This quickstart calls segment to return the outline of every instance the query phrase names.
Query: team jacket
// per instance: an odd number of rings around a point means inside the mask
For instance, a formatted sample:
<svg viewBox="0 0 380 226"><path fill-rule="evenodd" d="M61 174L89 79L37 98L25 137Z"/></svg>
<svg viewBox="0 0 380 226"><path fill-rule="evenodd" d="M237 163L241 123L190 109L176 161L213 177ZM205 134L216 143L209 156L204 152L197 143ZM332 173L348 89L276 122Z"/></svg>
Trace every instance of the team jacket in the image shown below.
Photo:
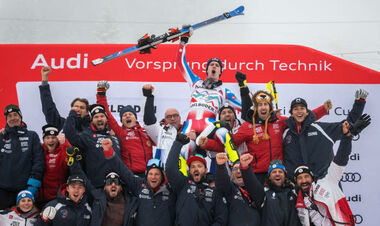
<svg viewBox="0 0 380 226"><path fill-rule="evenodd" d="M176 220L175 225L193 225L206 226L227 225L228 211L225 200L216 189L211 187L208 183L204 182L197 184L189 178L184 176L178 169L178 158L182 145L179 141L175 141L169 154L166 171L167 176L169 183L177 195L176 210Z"/></svg>
<svg viewBox="0 0 380 226"><path fill-rule="evenodd" d="M303 197L303 194L299 191L296 207L302 225L309 226L311 225L310 219L315 219L311 221L316 225L343 225L342 223L349 225L355 225L355 221L351 210L344 194L339 186L339 182L342 177L345 168L345 164L342 166L338 165L335 158L329 167L326 176L312 183L311 188L309 191L308 196ZM339 152L346 152L344 158L348 159L349 154L351 151L351 138L342 138L336 157L337 158ZM318 211L314 213L310 211L311 208L306 206L307 200L303 200L311 198L316 205L317 205ZM310 216L314 214L318 215L315 218Z"/></svg>
<svg viewBox="0 0 380 226"><path fill-rule="evenodd" d="M79 133L75 128L76 118L80 118L75 111L71 110L65 124L64 129L65 134L67 138L73 146L79 147L83 154L84 164L84 170L87 176L93 185L97 188L104 186L104 179L107 174L111 171L110 166L108 165L103 153L103 149L101 145L101 141L106 138L111 138L113 145L113 149L120 157L120 149L119 140L114 136L110 135L108 130L104 131L97 131L91 124L91 128L88 128Z"/></svg>
<svg viewBox="0 0 380 226"><path fill-rule="evenodd" d="M125 128L124 126L120 126L113 116L109 110L106 96L97 95L97 103L102 105L105 107L108 117L108 124L110 128L114 131L116 135L121 141L122 148L121 149L121 159L133 173L144 173L145 171L147 162L152 158L152 141L148 135L145 129L137 122L136 126L132 128Z"/></svg>
<svg viewBox="0 0 380 226"><path fill-rule="evenodd" d="M13 226L17 226L21 225L26 226L32 226L36 224L38 213L39 215L38 209L34 208L30 211L27 213L21 213L16 207L5 210L1 211L0 212L0 225L9 226L7 225Z"/></svg>
<svg viewBox="0 0 380 226"><path fill-rule="evenodd" d="M0 133L0 149L1 147L0 156L0 188L10 191L17 192L27 187L27 182L30 177L41 181L45 166L45 162L43 153L39 138L36 132L27 130L26 124L22 122L22 126L13 127L5 126L5 134Z"/></svg>
<svg viewBox="0 0 380 226"><path fill-rule="evenodd" d="M225 165L217 165L216 172L216 179L215 183L217 189L222 191L223 196L227 199L227 206L229 211L228 224L230 226L260 226L260 216L258 211L252 198L248 194L245 189L238 186L238 185L231 181L229 176Z"/></svg>
<svg viewBox="0 0 380 226"><path fill-rule="evenodd" d="M72 145L66 140L65 144L58 146L53 152L49 153L47 149L43 143L42 146L44 151L45 161L46 169L45 167L44 175L42 180L42 184L39 190L39 194L38 199L42 202L46 202L54 199L57 197L57 193L61 185L65 184L68 173L67 159L66 148Z"/></svg>
<svg viewBox="0 0 380 226"><path fill-rule="evenodd" d="M149 186L145 179L134 175L123 163L120 159L114 157L109 160L109 164L111 164L114 168L115 172L119 173L121 180L126 183L126 188L130 191L132 195L138 198L138 207L136 219L136 225L139 226L151 225L166 226L173 225L175 217L175 208L176 198L172 190L169 185L165 181L157 190L153 191Z"/></svg>
<svg viewBox="0 0 380 226"><path fill-rule="evenodd" d="M270 184L264 187L259 181L256 177L252 170L252 165L251 165L245 169L241 169L243 179L249 195L255 200L256 205L261 207L262 211L262 219L261 226L294 226L301 225L299 221L295 207L297 196L295 190L289 185L284 186L280 187Z"/></svg>
<svg viewBox="0 0 380 226"><path fill-rule="evenodd" d="M288 129L285 130L283 135L284 157L284 163L287 170L289 178L293 178L293 173L296 167L303 165L309 166L317 179L324 176L334 156L333 149L334 143L341 138L342 133L341 122L331 123L314 122L315 115L311 113L305 118L300 131L298 134L297 127L292 116L286 122ZM352 110L348 114L347 120L354 123L361 115L364 109L365 102L363 101L355 100Z"/></svg>
<svg viewBox="0 0 380 226"><path fill-rule="evenodd" d="M45 205L43 209L49 206L56 208L56 214L53 220L49 220L45 222L39 217L37 221L36 225L44 225L65 226L85 226L90 225L90 221L92 212L91 208L87 201L87 196L84 192L83 198L77 203L74 202L67 197L66 190L63 190L58 192L57 198L49 202ZM41 213L44 211L42 209Z"/></svg>
<svg viewBox="0 0 380 226"><path fill-rule="evenodd" d="M61 117L55 104L52 97L49 84L45 84L47 85L41 85L39 86L40 92L40 96L42 107L43 114L45 115L45 119L47 123L53 125L57 127L59 131L64 127L65 119L66 118ZM86 128L90 125L90 118L88 115L83 118L78 117L77 119L77 123L76 123L78 131L81 131Z"/></svg>

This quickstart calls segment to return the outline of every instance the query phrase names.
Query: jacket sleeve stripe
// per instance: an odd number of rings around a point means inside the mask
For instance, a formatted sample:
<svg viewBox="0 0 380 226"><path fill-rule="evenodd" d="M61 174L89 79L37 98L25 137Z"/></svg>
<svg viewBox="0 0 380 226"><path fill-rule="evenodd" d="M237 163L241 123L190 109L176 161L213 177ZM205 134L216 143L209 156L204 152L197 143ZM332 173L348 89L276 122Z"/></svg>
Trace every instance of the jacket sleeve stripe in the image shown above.
<svg viewBox="0 0 380 226"><path fill-rule="evenodd" d="M318 124L314 123L310 124L313 126L323 134L333 145L334 143L334 142L326 133Z"/></svg>

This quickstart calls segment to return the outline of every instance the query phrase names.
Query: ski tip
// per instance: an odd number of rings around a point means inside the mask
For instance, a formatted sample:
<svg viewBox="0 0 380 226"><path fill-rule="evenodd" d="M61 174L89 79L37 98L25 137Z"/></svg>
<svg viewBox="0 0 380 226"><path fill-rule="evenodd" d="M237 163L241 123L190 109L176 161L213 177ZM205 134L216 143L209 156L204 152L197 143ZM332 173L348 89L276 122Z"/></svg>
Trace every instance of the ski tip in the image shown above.
<svg viewBox="0 0 380 226"><path fill-rule="evenodd" d="M234 10L238 13L236 14L240 14L244 15L243 12L245 8L243 5L241 6L240 6L236 9Z"/></svg>
<svg viewBox="0 0 380 226"><path fill-rule="evenodd" d="M101 58L97 58L99 59L92 60L91 62L93 66L97 66L97 65L102 63L103 61L103 59Z"/></svg>

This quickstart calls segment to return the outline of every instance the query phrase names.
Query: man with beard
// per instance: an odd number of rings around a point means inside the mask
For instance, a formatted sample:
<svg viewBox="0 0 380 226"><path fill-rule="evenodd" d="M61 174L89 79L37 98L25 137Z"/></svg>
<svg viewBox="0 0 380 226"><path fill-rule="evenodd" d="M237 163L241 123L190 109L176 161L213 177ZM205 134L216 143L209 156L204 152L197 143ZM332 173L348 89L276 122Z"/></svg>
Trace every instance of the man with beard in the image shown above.
<svg viewBox="0 0 380 226"><path fill-rule="evenodd" d="M240 162L236 161L233 165L231 171L231 179L228 175L228 172L226 166L228 162L228 158L226 153L218 153L216 156L216 161L217 165L216 172L216 188L222 191L224 197L226 197L228 209L229 209L228 225L230 226L237 225L235 226L242 225L248 226L249 225L256 226L260 225L260 216L256 206L253 199L249 196L244 183L240 169Z"/></svg>
<svg viewBox="0 0 380 226"><path fill-rule="evenodd" d="M48 225L57 226L78 225L85 226L90 225L91 209L87 201L86 186L85 178L80 175L73 175L68 178L66 187L62 191L58 193L58 197L46 204L42 212L41 217L37 221L36 225Z"/></svg>
<svg viewBox="0 0 380 226"><path fill-rule="evenodd" d="M42 110L45 117L47 123L53 125L58 128L59 132L63 127L65 122L65 118L61 117L51 95L50 86L48 83L48 77L51 72L51 67L46 66L41 69L41 73L42 79L40 87L39 85L41 103L42 105ZM75 107L76 111L81 116L76 120L78 120L77 125L77 130L81 131L86 128L90 125L90 117L88 113L89 109L89 103L87 99L83 98L75 98L71 103L71 107Z"/></svg>
<svg viewBox="0 0 380 226"><path fill-rule="evenodd" d="M41 182L45 165L43 153L39 138L36 132L27 129L26 125L22 120L22 115L18 105L6 105L4 113L6 120L6 126L4 132L0 133L0 186L0 209L5 209L15 205L16 198L19 191L26 189L30 191L35 196L41 184Z"/></svg>
<svg viewBox="0 0 380 226"><path fill-rule="evenodd" d="M240 161L240 167L242 174L244 183L249 194L253 199L256 205L261 208L262 214L262 219L261 226L296 226L300 224L295 207L296 199L296 194L292 184L290 182L286 177L286 170L281 160L272 160L269 166L266 183L267 181L265 188L253 172L251 163L254 159L251 154L248 153L241 156Z"/></svg>
<svg viewBox="0 0 380 226"><path fill-rule="evenodd" d="M65 138L65 134L58 134L59 131L57 127L48 124L42 127L43 135L43 143L42 145L44 152L46 168L45 167L44 175L42 181L42 185L39 190L38 202L38 206L43 206L47 202L52 200L57 197L57 193L61 185L65 184L68 173L67 157L66 150L67 147L71 146L69 142Z"/></svg>
<svg viewBox="0 0 380 226"><path fill-rule="evenodd" d="M84 166L83 164L84 171L91 182L96 188L103 188L105 175L111 171L111 167L106 163L106 160L103 154L102 141L107 138L111 139L113 144L112 147L119 157L120 155L120 146L117 137L110 135L109 129L107 128L108 116L103 105L94 104L90 106L91 122L90 128L87 129L80 133L75 129L77 125L77 119L81 116L76 113L77 108L73 107L68 116L64 127L65 135L73 146L79 147L82 152L83 150Z"/></svg>
<svg viewBox="0 0 380 226"><path fill-rule="evenodd" d="M168 226L174 224L175 214L175 196L166 179L162 162L158 159L150 159L146 167L145 178L141 178L134 175L120 159L116 157L112 149L112 141L108 139L104 141L104 155L108 159L108 164L112 165L116 172L118 172L122 181L126 182L126 187L131 193L133 195L138 198L138 206L136 218L136 225L157 225Z"/></svg>
<svg viewBox="0 0 380 226"><path fill-rule="evenodd" d="M300 165L306 165L310 167L313 172L316 179L323 177L327 171L327 169L334 157L333 147L335 142L341 138L342 130L341 122L332 122L328 123L320 122L315 122L315 116L308 108L308 106L305 100L301 98L295 98L291 103L290 111L291 115L285 122L288 128L283 134L284 162L286 167L289 171L289 178L293 179L293 173L296 167ZM367 98L368 92L362 89L358 89L355 94L355 100L352 108L347 115L347 120L351 123L355 122L362 115Z"/></svg>
<svg viewBox="0 0 380 226"><path fill-rule="evenodd" d="M176 225L227 225L228 212L225 199L219 193L216 189L211 187L206 181L205 178L207 171L206 162L202 155L196 155L191 157L186 161L189 168L189 177L185 177L178 169L178 159L182 146L188 143L190 139L186 135L179 133L170 151L167 163L166 172L168 180L173 189L177 195L176 212Z"/></svg>
<svg viewBox="0 0 380 226"><path fill-rule="evenodd" d="M143 178L145 175L146 165L149 159L153 158L152 147L153 143L149 136L144 128L140 126L139 122L137 120L137 113L131 105L127 105L120 109L120 120L123 126L120 126L113 116L109 110L106 94L107 89L110 87L107 81L99 81L97 85L97 103L103 105L109 118L109 124L110 128L114 131L116 135L121 141L122 148L121 149L121 159L125 164L134 174L139 176Z"/></svg>
<svg viewBox="0 0 380 226"><path fill-rule="evenodd" d="M306 226L313 225L355 225L355 221L351 210L344 194L339 186L339 182L342 177L345 168L348 162L352 147L352 134L357 135L366 127L370 124L371 119L369 115L364 115L356 122L351 126L346 120L342 125L342 129L343 135L337 152L327 171L327 174L323 178L316 180L310 167L304 165L297 167L294 172L294 176L299 190L297 202L296 206L301 223Z"/></svg>

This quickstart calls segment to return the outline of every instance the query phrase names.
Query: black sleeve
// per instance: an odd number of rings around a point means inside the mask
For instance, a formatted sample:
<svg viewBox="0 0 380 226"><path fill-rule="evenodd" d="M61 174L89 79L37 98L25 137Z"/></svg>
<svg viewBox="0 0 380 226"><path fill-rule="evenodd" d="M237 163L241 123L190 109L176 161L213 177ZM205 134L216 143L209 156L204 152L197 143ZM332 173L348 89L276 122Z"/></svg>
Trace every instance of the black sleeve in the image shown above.
<svg viewBox="0 0 380 226"><path fill-rule="evenodd" d="M257 205L257 206L261 206L264 200L265 194L264 187L259 181L256 176L253 172L252 167L251 163L248 169L241 169L241 171L244 183L248 193L255 201Z"/></svg>
<svg viewBox="0 0 380 226"><path fill-rule="evenodd" d="M214 223L210 225L213 226L220 226L227 225L228 219L228 209L226 203L225 198L221 196L218 192L219 191L214 191L215 193L215 210Z"/></svg>
<svg viewBox="0 0 380 226"><path fill-rule="evenodd" d="M225 164L221 165L217 165L216 170L216 178L215 182L216 188L220 191L227 197L232 193L232 187L230 179L228 175L227 169Z"/></svg>
<svg viewBox="0 0 380 226"><path fill-rule="evenodd" d="M166 164L166 175L169 183L175 192L179 193L187 181L187 179L179 170L179 157L181 149L183 145L179 142L178 141L174 141L169 153Z"/></svg>
<svg viewBox="0 0 380 226"><path fill-rule="evenodd" d="M39 137L38 137L37 133L33 132L32 149L32 161L33 163L32 168L30 173L30 177L36 179L40 181L42 181L44 171L45 167L45 159L42 147L40 141Z"/></svg>
<svg viewBox="0 0 380 226"><path fill-rule="evenodd" d="M75 111L71 110L68 117L67 116L66 122L64 126L63 132L64 132L67 139L73 147L74 146L81 148L79 149L85 150L86 146L85 142L82 140L82 136L81 136L76 128L79 116Z"/></svg>
<svg viewBox="0 0 380 226"><path fill-rule="evenodd" d="M248 87L246 86L247 87L240 88L240 91L242 107L241 118L246 121L248 121L247 114L248 111L252 105L252 102L250 97L249 94L250 91Z"/></svg>
<svg viewBox="0 0 380 226"><path fill-rule="evenodd" d="M352 108L347 117L347 121L354 123L359 119L363 112L366 102L364 101L359 100L355 100L355 101Z"/></svg>
<svg viewBox="0 0 380 226"><path fill-rule="evenodd" d="M95 198L93 194L91 193L97 188L95 188L87 177L82 168L79 162L75 160L73 164L69 167L70 173L70 175L79 175L83 177L85 181L86 185L86 190L88 194L92 194L93 198Z"/></svg>
<svg viewBox="0 0 380 226"><path fill-rule="evenodd" d="M146 98L146 100L144 110L144 124L147 125L151 125L155 123L156 123L157 120L154 111L154 96L152 95Z"/></svg>
<svg viewBox="0 0 380 226"><path fill-rule="evenodd" d="M352 138L347 136L343 135L337 152L336 155L333 160L337 165L342 166L346 166L348 162L350 153L351 153L352 149Z"/></svg>
<svg viewBox="0 0 380 226"><path fill-rule="evenodd" d="M47 123L53 125L57 127L59 131L62 129L65 121L65 118L61 117L52 98L52 97L49 84L45 85L41 85L39 86L40 92L40 96L42 107L43 114L45 115L45 119Z"/></svg>

